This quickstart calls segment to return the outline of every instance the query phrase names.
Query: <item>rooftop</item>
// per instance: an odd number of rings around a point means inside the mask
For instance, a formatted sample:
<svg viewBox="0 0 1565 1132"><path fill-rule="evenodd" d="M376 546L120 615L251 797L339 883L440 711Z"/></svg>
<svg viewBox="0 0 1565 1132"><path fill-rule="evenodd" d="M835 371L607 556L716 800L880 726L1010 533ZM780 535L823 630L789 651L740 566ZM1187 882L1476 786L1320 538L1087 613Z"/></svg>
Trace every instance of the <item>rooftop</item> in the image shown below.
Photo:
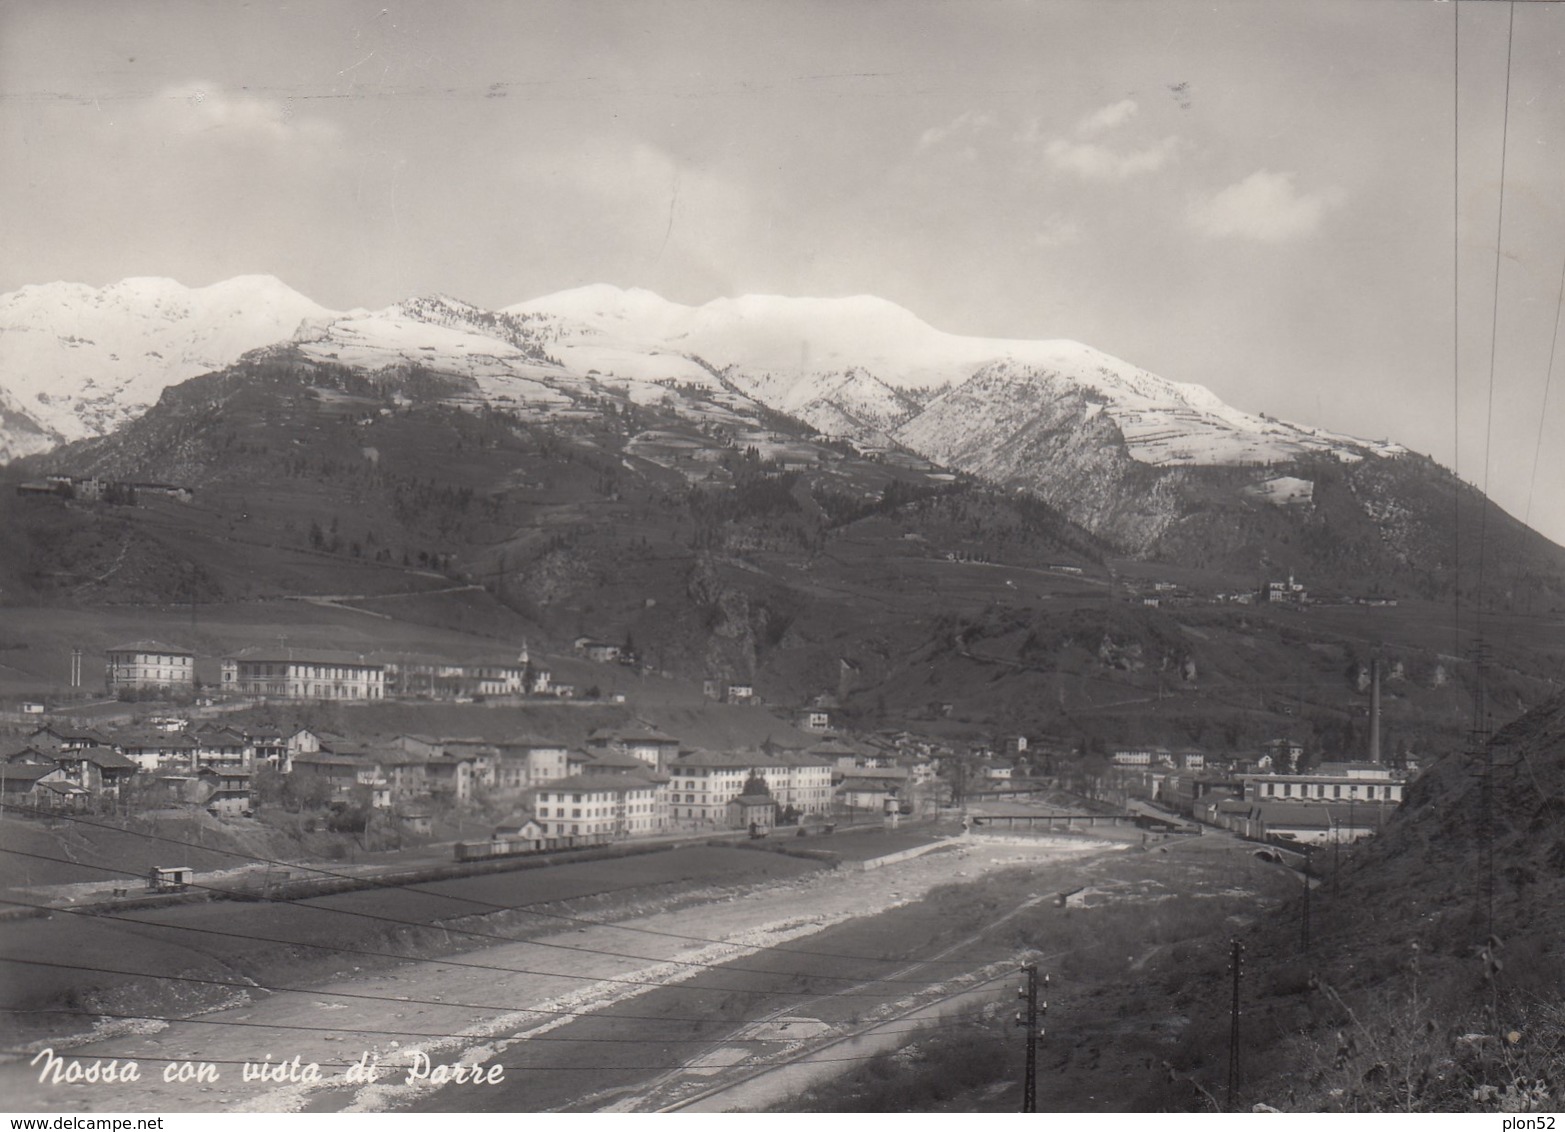
<svg viewBox="0 0 1565 1132"><path fill-rule="evenodd" d="M23 763L0 765L0 780L7 783L18 782L32 783L43 777L60 769L57 764L45 764Z"/></svg>
<svg viewBox="0 0 1565 1132"><path fill-rule="evenodd" d="M167 654L189 656L194 656L194 650L150 639L130 642L105 649L105 653L130 653Z"/></svg>
<svg viewBox="0 0 1565 1132"><path fill-rule="evenodd" d="M763 753L703 750L682 751L669 768L675 771L681 768L695 767L733 769L766 768L781 765L777 760Z"/></svg>
<svg viewBox="0 0 1565 1132"><path fill-rule="evenodd" d="M626 752L607 749L602 751L586 752L572 752L570 760L583 762L587 767L635 769L648 767L644 761Z"/></svg>
<svg viewBox="0 0 1565 1132"><path fill-rule="evenodd" d="M280 649L272 650L256 648L243 650L224 656L224 662L287 664L304 664L350 666L382 670L385 666L379 662L367 659L363 654L339 650L310 650Z"/></svg>
<svg viewBox="0 0 1565 1132"><path fill-rule="evenodd" d="M563 792L601 792L622 793L627 791L652 789L654 785L650 780L634 775L601 775L580 774L540 785L538 789L543 794Z"/></svg>

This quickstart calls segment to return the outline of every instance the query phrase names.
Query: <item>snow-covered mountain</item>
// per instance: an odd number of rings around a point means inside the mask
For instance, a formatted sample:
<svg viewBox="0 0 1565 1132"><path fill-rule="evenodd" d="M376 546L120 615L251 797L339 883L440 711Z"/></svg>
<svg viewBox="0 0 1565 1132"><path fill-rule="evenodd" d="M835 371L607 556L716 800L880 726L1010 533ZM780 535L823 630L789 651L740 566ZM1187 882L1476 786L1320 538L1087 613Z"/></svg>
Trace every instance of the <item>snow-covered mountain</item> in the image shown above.
<svg viewBox="0 0 1565 1132"><path fill-rule="evenodd" d="M660 384L726 389L806 422L821 432L877 445L894 439L924 455L982 474L1010 478L999 470L1024 431L1057 429L1057 415L1085 406L1114 423L1132 459L1155 465L1257 463L1327 450L1349 459L1396 449L1245 413L1227 405L1201 386L1168 381L1079 343L962 337L937 330L897 305L869 296L823 299L752 295L686 307L645 291L594 284L493 311L441 296L413 299L378 312L327 310L270 276L244 276L200 289L159 278L132 278L101 289L66 283L30 286L0 297L0 460L111 430L154 402L166 386L229 364L249 350L288 340L306 358L371 371L416 365L472 379L481 398L542 406L565 400L561 385L607 385L648 398ZM944 387L949 392L922 406L906 389Z"/></svg>
<svg viewBox="0 0 1565 1132"><path fill-rule="evenodd" d="M289 337L304 319L326 317L330 312L269 275L241 276L203 288L191 288L166 278L132 278L101 288L62 282L30 286L0 296L0 462L52 447L59 443L103 434L143 412L169 386L230 364L247 351Z"/></svg>
<svg viewBox="0 0 1565 1132"><path fill-rule="evenodd" d="M164 279L133 279L99 290L68 283L26 288L0 298L0 459L109 431L143 411L171 384L228 365L250 350L398 381L437 374L448 397L548 418L595 414L602 396L659 404L735 436L761 428L762 407L802 421L819 433L871 447L898 445L939 464L1039 494L1088 527L1131 545L1150 545L1179 512L1136 486L1136 470L1268 465L1329 453L1345 463L1403 452L1396 445L1365 441L1243 412L1198 385L1172 382L1077 342L973 338L944 333L894 304L868 296L820 299L754 295L686 307L645 291L595 284L493 311L441 295L411 299L379 311L330 312L270 277L250 276L195 290ZM1254 485L1247 498L1280 506L1310 506L1309 483L1302 480L1283 493Z"/></svg>
<svg viewBox="0 0 1565 1132"><path fill-rule="evenodd" d="M596 352L674 353L700 358L748 396L826 432L872 442L890 434L922 454L964 466L955 456L971 443L983 448L1026 427L1048 428L1048 406L1067 395L1082 397L1117 426L1132 458L1153 465L1259 463L1327 450L1351 460L1372 452L1393 454L1401 449L1251 414L1232 408L1202 386L1169 381L1075 341L968 338L939 331L899 306L868 295L826 300L753 295L693 307L667 302L651 292L595 284L519 304L506 310L550 325L561 358L590 357ZM943 387L951 391L924 407L907 395L905 389ZM598 364L612 368L613 357L602 357Z"/></svg>
<svg viewBox="0 0 1565 1132"><path fill-rule="evenodd" d="M1404 449L1385 442L1372 442L1248 413L1231 407L1202 386L1168 381L1078 342L1030 342L1020 356L989 364L927 404L898 430L897 439L925 455L961 465L981 463L986 470L1008 466L1012 452L1030 436L1072 428L1101 414L1114 424L1131 459L1154 466L1260 464L1329 451L1350 462L1371 455L1396 455Z"/></svg>

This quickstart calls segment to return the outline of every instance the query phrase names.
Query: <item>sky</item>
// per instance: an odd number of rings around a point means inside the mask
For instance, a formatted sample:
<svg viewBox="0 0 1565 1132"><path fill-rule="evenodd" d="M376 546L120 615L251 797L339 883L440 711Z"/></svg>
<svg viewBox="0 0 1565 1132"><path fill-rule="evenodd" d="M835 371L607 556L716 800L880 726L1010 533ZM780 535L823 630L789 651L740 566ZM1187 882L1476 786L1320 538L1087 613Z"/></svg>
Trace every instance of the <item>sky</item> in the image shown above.
<svg viewBox="0 0 1565 1132"><path fill-rule="evenodd" d="M273 274L328 308L375 307L436 291L495 308L590 282L643 287L690 305L737 294L879 295L953 334L1077 339L1174 380L1201 383L1237 407L1372 438L1391 438L1441 461L1557 542L1565 543L1565 383L1557 323L1565 264L1565 4L1392 0L540 0L443 2L0 0L0 292L60 279L101 286L131 275L167 275L194 287L245 273Z"/></svg>

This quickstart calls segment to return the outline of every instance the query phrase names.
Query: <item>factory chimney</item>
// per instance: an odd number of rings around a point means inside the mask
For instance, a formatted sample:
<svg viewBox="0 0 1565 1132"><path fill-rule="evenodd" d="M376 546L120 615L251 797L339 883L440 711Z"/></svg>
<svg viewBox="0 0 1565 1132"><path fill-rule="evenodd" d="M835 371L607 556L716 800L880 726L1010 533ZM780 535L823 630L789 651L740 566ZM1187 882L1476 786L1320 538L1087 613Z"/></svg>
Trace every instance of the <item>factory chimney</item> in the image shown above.
<svg viewBox="0 0 1565 1132"><path fill-rule="evenodd" d="M1371 696L1369 746L1369 761L1377 765L1381 763L1381 708L1380 685L1380 660L1374 659L1371 666Z"/></svg>

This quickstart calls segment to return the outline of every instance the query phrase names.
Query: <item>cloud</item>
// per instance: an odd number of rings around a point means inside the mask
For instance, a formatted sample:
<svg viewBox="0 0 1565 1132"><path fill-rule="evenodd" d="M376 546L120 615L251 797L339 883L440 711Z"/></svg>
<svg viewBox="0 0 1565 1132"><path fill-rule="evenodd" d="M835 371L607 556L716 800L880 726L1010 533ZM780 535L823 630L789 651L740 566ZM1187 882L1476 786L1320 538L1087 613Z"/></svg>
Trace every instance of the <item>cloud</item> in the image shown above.
<svg viewBox="0 0 1565 1132"><path fill-rule="evenodd" d="M1294 188L1294 173L1272 173L1263 169L1205 199L1193 202L1187 219L1196 230L1212 237L1241 237L1269 243L1281 243L1308 235L1317 230L1326 211L1340 204L1344 196L1340 189L1329 188L1316 193L1300 193Z"/></svg>
<svg viewBox="0 0 1565 1132"><path fill-rule="evenodd" d="M1044 248L1060 247L1080 242L1084 234L1084 230L1078 222L1055 212L1045 219L1033 237L1033 241L1036 246Z"/></svg>
<svg viewBox="0 0 1565 1132"><path fill-rule="evenodd" d="M1118 152L1102 145L1090 142L1074 142L1057 138L1050 142L1044 150L1045 156L1056 169L1072 173L1089 180L1115 181L1158 170L1176 156L1181 144L1179 138L1171 136L1151 145L1127 152Z"/></svg>
<svg viewBox="0 0 1565 1132"><path fill-rule="evenodd" d="M1138 105L1134 100L1127 99L1101 108L1080 121L1076 128L1077 135L1088 137L1115 128L1127 121L1137 113Z"/></svg>
<svg viewBox="0 0 1565 1132"><path fill-rule="evenodd" d="M966 111L946 126L937 126L927 129L921 134L917 146L918 151L927 150L962 132L979 132L993 125L993 120L989 115L974 111Z"/></svg>
<svg viewBox="0 0 1565 1132"><path fill-rule="evenodd" d="M218 85L195 81L165 88L145 107L143 115L155 127L187 137L250 144L330 144L338 139L338 129L325 119L299 112L292 99L281 100L225 91Z"/></svg>

